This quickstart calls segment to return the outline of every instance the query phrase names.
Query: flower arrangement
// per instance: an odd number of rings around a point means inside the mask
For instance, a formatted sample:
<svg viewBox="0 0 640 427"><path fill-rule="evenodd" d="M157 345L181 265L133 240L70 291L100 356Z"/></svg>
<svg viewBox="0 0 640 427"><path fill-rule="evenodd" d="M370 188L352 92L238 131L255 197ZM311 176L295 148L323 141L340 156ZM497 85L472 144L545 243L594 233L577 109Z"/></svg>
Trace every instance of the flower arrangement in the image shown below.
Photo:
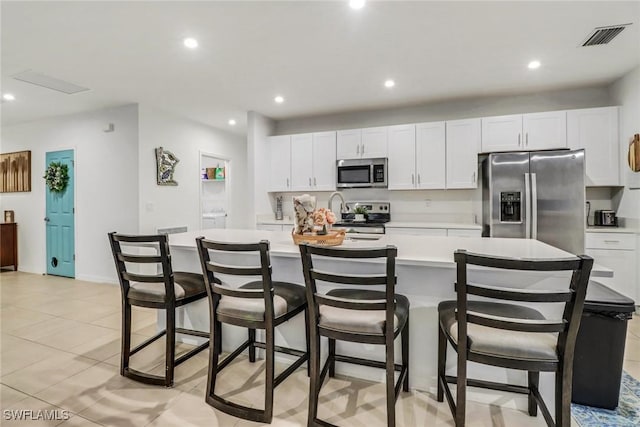
<svg viewBox="0 0 640 427"><path fill-rule="evenodd" d="M313 220L315 226L322 227L322 231L326 232L327 225L333 225L336 221L336 216L331 210L323 208L319 208L313 212Z"/></svg>
<svg viewBox="0 0 640 427"><path fill-rule="evenodd" d="M45 171L45 175L43 176L50 191L56 193L60 193L64 192L67 186L69 181L68 166L60 162L51 162Z"/></svg>

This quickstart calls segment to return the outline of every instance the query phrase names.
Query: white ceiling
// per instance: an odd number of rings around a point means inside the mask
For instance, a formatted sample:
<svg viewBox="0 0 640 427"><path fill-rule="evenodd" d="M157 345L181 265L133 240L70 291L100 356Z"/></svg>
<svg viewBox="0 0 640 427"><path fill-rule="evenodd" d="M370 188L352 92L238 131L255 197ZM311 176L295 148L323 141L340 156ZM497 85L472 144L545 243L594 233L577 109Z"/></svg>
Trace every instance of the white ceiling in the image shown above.
<svg viewBox="0 0 640 427"><path fill-rule="evenodd" d="M611 83L640 64L640 2L589 1L493 2L369 1L363 10L350 10L346 0L335 1L121 2L1 2L2 91L15 94L16 101L2 103L2 124L10 124L103 107L137 102L150 104L219 128L230 129L226 121L233 116L238 122L234 132L246 131L246 112L252 110L276 119L422 103L445 99L531 92ZM92 89L70 96L15 80L11 76L27 68ZM633 22L609 45L584 48L579 46L594 27ZM188 36L196 37L201 45L196 51L183 48L182 39ZM531 59L539 59L543 66L535 72L525 67ZM394 78L397 86L390 90L382 87L386 78ZM279 106L272 101L276 94L282 94L287 101Z"/></svg>

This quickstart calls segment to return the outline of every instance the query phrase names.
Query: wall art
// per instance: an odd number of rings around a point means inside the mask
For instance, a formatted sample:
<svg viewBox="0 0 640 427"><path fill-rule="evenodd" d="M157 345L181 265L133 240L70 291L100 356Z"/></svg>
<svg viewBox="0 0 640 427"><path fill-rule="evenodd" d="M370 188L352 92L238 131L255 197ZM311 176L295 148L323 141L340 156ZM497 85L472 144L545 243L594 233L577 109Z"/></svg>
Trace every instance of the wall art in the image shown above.
<svg viewBox="0 0 640 427"><path fill-rule="evenodd" d="M162 148L162 147L155 148L157 168L157 185L170 185L177 186L178 182L174 180L175 167L180 160L171 152Z"/></svg>
<svg viewBox="0 0 640 427"><path fill-rule="evenodd" d="M31 151L16 152L0 154L0 193L15 192L31 192Z"/></svg>

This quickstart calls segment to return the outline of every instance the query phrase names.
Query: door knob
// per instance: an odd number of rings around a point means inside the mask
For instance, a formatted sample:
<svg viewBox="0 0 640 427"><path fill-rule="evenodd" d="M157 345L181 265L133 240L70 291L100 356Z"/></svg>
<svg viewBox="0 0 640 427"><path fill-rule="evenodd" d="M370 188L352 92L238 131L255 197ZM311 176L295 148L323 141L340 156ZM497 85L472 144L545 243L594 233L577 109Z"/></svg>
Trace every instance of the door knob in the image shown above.
<svg viewBox="0 0 640 427"><path fill-rule="evenodd" d="M44 220L46 222L50 222L50 219L47 217L45 217Z"/></svg>

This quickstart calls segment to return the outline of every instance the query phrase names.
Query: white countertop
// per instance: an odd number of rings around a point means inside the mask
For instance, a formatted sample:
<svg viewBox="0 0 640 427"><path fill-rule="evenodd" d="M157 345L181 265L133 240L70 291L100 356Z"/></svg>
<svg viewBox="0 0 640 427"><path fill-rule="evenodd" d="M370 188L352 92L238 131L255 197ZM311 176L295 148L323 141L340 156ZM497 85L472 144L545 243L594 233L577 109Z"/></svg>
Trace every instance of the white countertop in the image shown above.
<svg viewBox="0 0 640 427"><path fill-rule="evenodd" d="M543 258L549 259L570 257L569 253L533 239L461 237L383 235L378 241L357 241L345 240L342 247L350 248L379 247L387 245L395 245L398 249L397 264L439 267L455 267L453 252L458 249L464 249L473 252L497 256L538 259ZM174 234L170 235L170 244L172 248L190 248L195 249L195 237L202 236L208 239L229 242L242 243L255 242L265 239L271 242L271 256L299 257L299 248L293 243L290 233L286 232L258 230L236 229L208 229L199 231ZM612 270L599 266L594 266L593 273L604 277L611 276Z"/></svg>
<svg viewBox="0 0 640 427"><path fill-rule="evenodd" d="M462 223L440 222L404 222L392 221L385 224L385 227L392 228L424 228L447 229L460 229L481 230L482 226L478 224Z"/></svg>

